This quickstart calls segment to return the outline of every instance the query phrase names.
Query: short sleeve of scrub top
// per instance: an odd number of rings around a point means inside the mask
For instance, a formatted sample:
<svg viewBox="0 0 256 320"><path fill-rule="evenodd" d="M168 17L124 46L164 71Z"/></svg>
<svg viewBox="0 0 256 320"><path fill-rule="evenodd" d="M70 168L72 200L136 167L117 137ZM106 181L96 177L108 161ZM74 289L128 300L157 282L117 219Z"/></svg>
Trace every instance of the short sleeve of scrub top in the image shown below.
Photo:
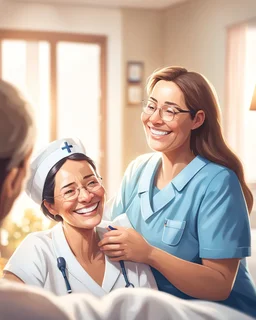
<svg viewBox="0 0 256 320"><path fill-rule="evenodd" d="M232 291L228 299L221 302L226 305L256 316L255 310L256 300L256 291L248 271L245 257L251 255L251 246L249 217L245 199L238 178L234 172L226 167L214 163L202 157L198 156L162 190L154 193L154 175L157 169L159 157L157 153L152 157L137 158L127 169L119 193L112 204L112 219L125 212L134 228L151 244L181 259L195 263L202 264L202 259L227 259L236 258L241 259ZM194 299L179 290L168 281L159 271L152 268L159 290L187 299Z"/></svg>
<svg viewBox="0 0 256 320"><path fill-rule="evenodd" d="M141 171L144 167L146 162L147 163L155 153L151 153L149 154L145 154L140 156L131 162L128 166L126 170L123 178L118 192L115 197L114 197L108 201L107 206L108 208L106 216L108 219L112 220L121 214L125 213L134 199L137 193L137 189L141 176Z"/></svg>
<svg viewBox="0 0 256 320"><path fill-rule="evenodd" d="M46 261L43 253L42 246L44 245L40 238L37 237L31 234L24 239L9 260L4 270L12 273L18 277L27 284L42 287L44 286L45 278L47 272Z"/></svg>
<svg viewBox="0 0 256 320"><path fill-rule="evenodd" d="M208 186L199 209L198 218L198 226L199 254L200 258L211 259L236 258L240 258L251 255L250 239L250 226L246 204L238 178L233 171L227 169L223 169L212 179Z"/></svg>

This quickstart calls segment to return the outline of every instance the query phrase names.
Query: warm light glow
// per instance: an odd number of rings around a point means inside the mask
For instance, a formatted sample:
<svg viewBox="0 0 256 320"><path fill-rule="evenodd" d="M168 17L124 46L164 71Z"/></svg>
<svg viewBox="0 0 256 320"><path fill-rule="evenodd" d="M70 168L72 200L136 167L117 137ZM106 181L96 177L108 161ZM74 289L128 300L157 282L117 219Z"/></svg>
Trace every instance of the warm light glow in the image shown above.
<svg viewBox="0 0 256 320"><path fill-rule="evenodd" d="M8 231L2 228L0 231L0 235L1 243L2 246L8 246L9 243L8 238Z"/></svg>
<svg viewBox="0 0 256 320"><path fill-rule="evenodd" d="M2 44L2 75L3 79L17 86L21 91L25 92L26 96L30 99L35 110L35 114L37 131L37 138L34 150L34 154L49 142L50 134L50 70L49 66L50 52L50 48L49 43L42 41L38 42L34 41L26 41L4 40ZM32 208L38 218L43 220L43 227L47 228L50 222L39 209L39 206L35 204L26 195L24 191L14 204L11 213L11 220L21 227L24 217L24 213L27 208Z"/></svg>
<svg viewBox="0 0 256 320"><path fill-rule="evenodd" d="M256 141L254 137L255 135L256 112L252 112L250 107L251 105L253 92L255 91L256 77L256 66L255 62L256 50L256 28L251 28L247 30L246 39L246 57L245 66L244 99L244 125L245 131L238 134L243 134L243 154L242 161L244 165L246 181L252 183L256 182L256 171L255 167L256 157Z"/></svg>
<svg viewBox="0 0 256 320"><path fill-rule="evenodd" d="M34 215L39 218L37 219L42 219L43 227L43 229L47 229L51 222L48 218L46 218L40 209L38 205L31 200L26 194L27 193L23 192L22 193L15 202L11 212L11 220L19 226L22 226L24 223L24 214L26 209L32 209L34 213Z"/></svg>
<svg viewBox="0 0 256 320"><path fill-rule="evenodd" d="M251 102L250 108L251 112L252 110L256 110L256 86L255 86Z"/></svg>
<svg viewBox="0 0 256 320"><path fill-rule="evenodd" d="M15 40L4 40L2 43L2 78L18 87L21 90L27 94L26 75L27 77L26 66L26 61L27 49L25 41Z"/></svg>
<svg viewBox="0 0 256 320"><path fill-rule="evenodd" d="M66 136L79 137L84 144L88 155L95 161L97 166L99 166L100 154L100 137L99 133L100 119L99 111L100 103L100 46L95 44L87 44L63 42L59 42L57 46L57 73L58 83L57 90L58 110L61 110L57 123L57 132L58 138Z"/></svg>

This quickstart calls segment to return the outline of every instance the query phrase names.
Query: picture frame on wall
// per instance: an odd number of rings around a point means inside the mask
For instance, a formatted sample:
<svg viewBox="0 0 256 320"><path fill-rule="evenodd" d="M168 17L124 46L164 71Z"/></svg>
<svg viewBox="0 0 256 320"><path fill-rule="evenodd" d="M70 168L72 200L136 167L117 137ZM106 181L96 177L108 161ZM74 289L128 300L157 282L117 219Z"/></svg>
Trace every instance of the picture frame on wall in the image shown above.
<svg viewBox="0 0 256 320"><path fill-rule="evenodd" d="M142 86L137 84L138 85L129 85L128 88L128 104L131 105L140 105L142 103L143 97L143 91Z"/></svg>
<svg viewBox="0 0 256 320"><path fill-rule="evenodd" d="M144 63L139 61L128 61L127 64L127 104L130 105L141 105L143 97L143 88L144 68Z"/></svg>
<svg viewBox="0 0 256 320"><path fill-rule="evenodd" d="M136 61L129 61L127 64L127 79L128 83L141 83L143 79L143 72L144 66L142 62Z"/></svg>

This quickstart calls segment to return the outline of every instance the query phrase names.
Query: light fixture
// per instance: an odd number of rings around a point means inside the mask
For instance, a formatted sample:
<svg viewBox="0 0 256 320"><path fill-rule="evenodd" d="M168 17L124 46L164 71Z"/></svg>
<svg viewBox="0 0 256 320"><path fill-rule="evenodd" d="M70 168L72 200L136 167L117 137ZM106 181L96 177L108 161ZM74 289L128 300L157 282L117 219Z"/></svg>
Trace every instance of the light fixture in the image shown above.
<svg viewBox="0 0 256 320"><path fill-rule="evenodd" d="M252 110L256 111L256 86L255 86L251 102L250 109L251 110Z"/></svg>

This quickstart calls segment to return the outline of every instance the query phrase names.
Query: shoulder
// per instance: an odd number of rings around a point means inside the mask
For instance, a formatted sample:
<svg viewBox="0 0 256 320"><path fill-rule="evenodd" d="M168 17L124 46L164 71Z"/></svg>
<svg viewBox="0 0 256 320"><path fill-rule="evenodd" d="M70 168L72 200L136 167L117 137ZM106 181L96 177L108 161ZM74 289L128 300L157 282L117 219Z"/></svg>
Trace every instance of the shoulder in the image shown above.
<svg viewBox="0 0 256 320"><path fill-rule="evenodd" d="M50 229L42 231L33 232L27 235L22 241L19 246L16 250L23 248L25 249L28 248L38 248L36 249L42 248L46 246L49 246L52 242L52 235L54 227Z"/></svg>
<svg viewBox="0 0 256 320"><path fill-rule="evenodd" d="M32 240L41 239L45 241L47 240L45 239L50 239L52 238L52 234L55 228L55 227L51 228L46 230L33 232L27 235L26 238L27 239Z"/></svg>
<svg viewBox="0 0 256 320"><path fill-rule="evenodd" d="M234 171L226 167L216 164L214 164L211 169L213 170L213 174L211 182L217 184L222 184L239 183L238 177Z"/></svg>
<svg viewBox="0 0 256 320"><path fill-rule="evenodd" d="M45 231L35 232L25 237L25 238L16 249L8 261L5 267L4 266L4 271L8 271L12 273L21 279L24 283L43 287L47 274L47 269L49 265L54 261L55 256L54 252L54 248L52 240L48 235L50 230Z"/></svg>
<svg viewBox="0 0 256 320"><path fill-rule="evenodd" d="M139 156L130 163L127 168L125 174L126 176L130 176L141 172L152 157L160 157L160 155L156 153L148 153Z"/></svg>
<svg viewBox="0 0 256 320"><path fill-rule="evenodd" d="M134 191L138 186L140 180L142 176L144 170L149 162L152 158L158 158L161 156L157 153L148 153L150 154L145 154L141 155L131 162L128 166L125 172L123 179L123 184L122 188L126 187L126 191L130 190Z"/></svg>
<svg viewBox="0 0 256 320"><path fill-rule="evenodd" d="M215 163L216 162L207 161L207 164L203 167L202 172L210 183L220 184L233 182L235 181L239 182L238 178L235 172L232 170L222 165Z"/></svg>
<svg viewBox="0 0 256 320"><path fill-rule="evenodd" d="M198 185L201 189L203 194L214 196L220 199L226 198L235 203L239 201L244 202L244 198L242 188L239 179L234 171L226 167L216 163L212 162L208 162L202 169L198 179L199 185Z"/></svg>

